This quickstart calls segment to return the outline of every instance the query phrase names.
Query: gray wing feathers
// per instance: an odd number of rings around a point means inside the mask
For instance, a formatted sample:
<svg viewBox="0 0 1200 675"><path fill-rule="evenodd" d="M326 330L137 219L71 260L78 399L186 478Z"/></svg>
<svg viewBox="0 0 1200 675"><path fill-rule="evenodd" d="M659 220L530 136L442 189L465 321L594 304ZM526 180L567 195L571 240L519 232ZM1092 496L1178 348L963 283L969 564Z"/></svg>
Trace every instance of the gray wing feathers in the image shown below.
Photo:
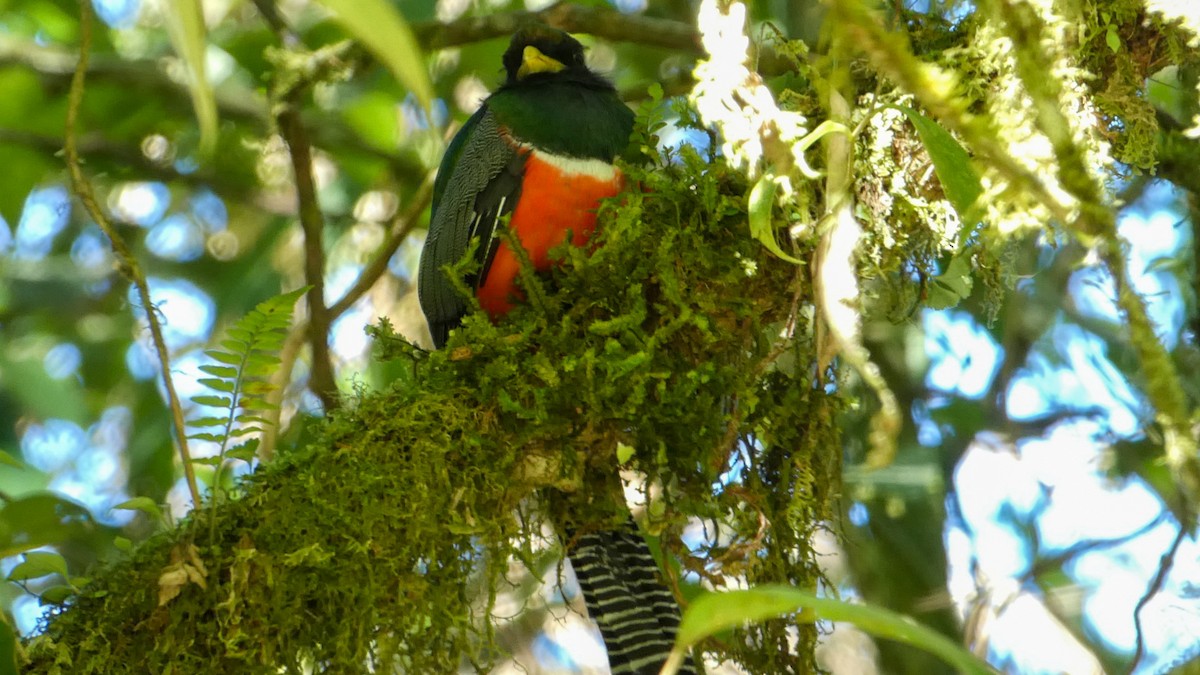
<svg viewBox="0 0 1200 675"><path fill-rule="evenodd" d="M482 214L477 205L477 198L506 167L517 153L515 147L505 139L491 110L485 110L474 126L459 132L469 134L461 151L457 156L448 155L438 171L452 171L440 195L440 200L434 204L428 236L420 262L418 285L418 296L436 346L443 347L449 330L456 327L469 306L444 277L443 267L460 261L469 249L471 236L485 234L490 238L496 211L485 208ZM490 214L492 223L482 223ZM480 245L486 247L491 242L483 241Z"/></svg>

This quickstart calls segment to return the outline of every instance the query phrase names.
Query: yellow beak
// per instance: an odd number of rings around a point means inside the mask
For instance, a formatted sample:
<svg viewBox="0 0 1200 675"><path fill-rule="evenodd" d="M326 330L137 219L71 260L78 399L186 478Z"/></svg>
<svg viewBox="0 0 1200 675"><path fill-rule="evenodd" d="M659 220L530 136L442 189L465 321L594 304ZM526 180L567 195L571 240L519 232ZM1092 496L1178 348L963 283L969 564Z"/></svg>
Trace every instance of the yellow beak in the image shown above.
<svg viewBox="0 0 1200 675"><path fill-rule="evenodd" d="M553 73L563 70L566 66L559 61L547 56L534 46L524 46L521 65L517 73L519 80L533 74L547 72Z"/></svg>

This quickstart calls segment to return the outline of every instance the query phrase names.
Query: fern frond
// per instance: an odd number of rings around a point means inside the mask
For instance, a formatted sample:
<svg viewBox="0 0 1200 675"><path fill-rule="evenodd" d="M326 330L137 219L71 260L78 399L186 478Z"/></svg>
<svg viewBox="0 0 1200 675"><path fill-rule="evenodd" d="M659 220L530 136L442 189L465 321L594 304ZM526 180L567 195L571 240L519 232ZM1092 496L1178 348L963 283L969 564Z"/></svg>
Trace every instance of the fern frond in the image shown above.
<svg viewBox="0 0 1200 675"><path fill-rule="evenodd" d="M220 449L216 457L192 460L196 463L215 466L214 488L219 485L221 468L227 458L251 462L260 442L254 437L229 448L230 440L258 433L268 421L255 412L277 408L266 399L276 389L269 379L281 362L279 354L292 321L294 303L309 289L305 287L264 300L229 328L219 343L223 349L206 349L205 354L212 362L200 366L198 370L212 377L201 378L197 382L216 393L193 396L191 400L200 405L221 410L220 415L203 416L189 421L187 425L194 429L220 428L220 433L205 431L190 434L189 438L220 443Z"/></svg>

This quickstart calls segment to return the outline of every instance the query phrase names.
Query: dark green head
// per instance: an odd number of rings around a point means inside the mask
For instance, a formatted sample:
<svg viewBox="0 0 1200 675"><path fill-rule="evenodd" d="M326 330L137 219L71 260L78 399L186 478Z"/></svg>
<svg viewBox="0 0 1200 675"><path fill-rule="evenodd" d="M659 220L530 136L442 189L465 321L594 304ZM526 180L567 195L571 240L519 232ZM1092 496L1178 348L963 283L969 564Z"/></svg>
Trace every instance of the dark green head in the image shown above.
<svg viewBox="0 0 1200 675"><path fill-rule="evenodd" d="M517 31L503 57L503 63L507 76L504 87L532 86L549 82L573 82L587 85L612 88L606 79L586 68L583 45L567 33L541 24L534 24Z"/></svg>

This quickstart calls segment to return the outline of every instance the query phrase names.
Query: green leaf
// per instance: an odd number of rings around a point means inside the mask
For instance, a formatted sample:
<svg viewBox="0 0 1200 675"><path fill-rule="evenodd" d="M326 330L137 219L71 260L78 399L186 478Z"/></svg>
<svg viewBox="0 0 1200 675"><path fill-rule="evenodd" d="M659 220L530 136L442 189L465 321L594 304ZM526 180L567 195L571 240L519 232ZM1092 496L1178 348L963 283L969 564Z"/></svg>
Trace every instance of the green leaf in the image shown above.
<svg viewBox="0 0 1200 675"><path fill-rule="evenodd" d="M624 464L630 461L633 457L635 453L635 448L620 442L618 442L616 454L617 454L617 459L619 464Z"/></svg>
<svg viewBox="0 0 1200 675"><path fill-rule="evenodd" d="M388 0L318 0L325 5L356 39L366 46L392 72L396 79L413 93L426 111L430 111L433 98L433 90L421 51L408 24Z"/></svg>
<svg viewBox="0 0 1200 675"><path fill-rule="evenodd" d="M213 89L207 77L205 66L207 45L206 40L206 29L200 0L175 0L170 3L171 8L164 13L172 46L187 68L190 90L194 109L200 129L200 151L203 157L210 157L216 146L218 130L218 121L216 101Z"/></svg>
<svg viewBox="0 0 1200 675"><path fill-rule="evenodd" d="M210 375L220 378L231 380L235 379L238 374L237 368L226 366L220 366L208 364L199 366L199 370Z"/></svg>
<svg viewBox="0 0 1200 675"><path fill-rule="evenodd" d="M206 441L216 443L220 443L225 440L225 436L223 434L201 433L188 434L187 439Z"/></svg>
<svg viewBox="0 0 1200 675"><path fill-rule="evenodd" d="M766 585L747 590L704 594L692 602L683 616L678 632L676 645L668 665L679 663L686 648L709 635L739 626L748 621L759 621L803 610L812 618L852 623L869 634L920 648L941 658L957 672L972 675L990 675L996 671L955 642L907 617L883 608L819 597L808 591L781 585ZM667 668L664 672L673 673L675 669Z"/></svg>
<svg viewBox="0 0 1200 675"><path fill-rule="evenodd" d="M197 381L203 385L220 392L233 394L234 387L233 383L222 379L210 378L202 378Z"/></svg>
<svg viewBox="0 0 1200 675"><path fill-rule="evenodd" d="M969 296L973 286L972 270L968 255L959 255L952 256L950 263L944 272L930 280L928 288L927 306L933 309L946 309L956 306L964 299Z"/></svg>
<svg viewBox="0 0 1200 675"><path fill-rule="evenodd" d="M971 163L967 152L952 135L937 123L915 110L904 106L893 106L906 115L915 128L933 163L935 171L946 195L947 199L955 209L965 226L970 216L969 212L982 192L982 187L979 177Z"/></svg>
<svg viewBox="0 0 1200 675"><path fill-rule="evenodd" d="M236 354L225 352L218 350L205 350L204 354L215 361L234 366L239 366L242 362L242 358Z"/></svg>
<svg viewBox="0 0 1200 675"><path fill-rule="evenodd" d="M0 675L17 675L18 671L16 665L16 640L15 633L3 615L0 613Z"/></svg>
<svg viewBox="0 0 1200 675"><path fill-rule="evenodd" d="M111 510L131 510L143 512L157 520L163 516L160 508L156 502L149 497L141 496L131 499L111 507Z"/></svg>
<svg viewBox="0 0 1200 675"><path fill-rule="evenodd" d="M7 452L3 451L0 451L0 464L5 465L19 469L23 469L27 468L23 462Z"/></svg>
<svg viewBox="0 0 1200 675"><path fill-rule="evenodd" d="M116 536L113 540L114 547L120 551L125 552L131 551L133 547L132 541L126 537L120 536Z"/></svg>
<svg viewBox="0 0 1200 675"><path fill-rule="evenodd" d="M1106 44L1114 54L1115 53L1119 52L1121 47L1121 40L1116 27L1113 23L1107 26L1106 37Z"/></svg>
<svg viewBox="0 0 1200 675"><path fill-rule="evenodd" d="M255 438L235 446L225 453L228 458L238 459L249 463L255 458L260 442L259 438Z"/></svg>
<svg viewBox="0 0 1200 675"><path fill-rule="evenodd" d="M8 576L8 581L23 581L53 574L60 574L65 580L68 574L66 562L62 555L55 552L39 551L29 551L24 554L24 561L15 566Z"/></svg>
<svg viewBox="0 0 1200 675"><path fill-rule="evenodd" d="M200 405L229 409L232 405L232 398L228 397L215 396L211 395L191 396L191 401Z"/></svg>
<svg viewBox="0 0 1200 675"><path fill-rule="evenodd" d="M234 354L243 354L249 347L247 340L253 338L249 334L245 335L246 339L233 339L234 331L240 330L235 327L228 330L229 337L221 340L220 344Z"/></svg>
<svg viewBox="0 0 1200 675"><path fill-rule="evenodd" d="M213 456L209 457L205 457L191 458L191 463L202 466L210 466L214 467L218 466L223 462L223 458L219 456Z"/></svg>
<svg viewBox="0 0 1200 675"><path fill-rule="evenodd" d="M783 260L799 265L801 261L789 255L782 250L776 241L773 214L775 199L776 186L773 173L768 171L759 180L750 192L748 214L750 228L752 236L765 246L772 253Z"/></svg>
<svg viewBox="0 0 1200 675"><path fill-rule="evenodd" d="M187 427L198 428L223 427L228 423L228 418L223 417L208 416L186 421Z"/></svg>
<svg viewBox="0 0 1200 675"><path fill-rule="evenodd" d="M9 500L0 510L0 557L5 557L46 545L58 543L72 537L80 536L94 526L89 511L78 503L47 492L40 492Z"/></svg>
<svg viewBox="0 0 1200 675"><path fill-rule="evenodd" d="M51 604L60 605L64 603L71 597L76 594L77 590L71 586L67 585L56 585L44 589L39 595L41 600Z"/></svg>

